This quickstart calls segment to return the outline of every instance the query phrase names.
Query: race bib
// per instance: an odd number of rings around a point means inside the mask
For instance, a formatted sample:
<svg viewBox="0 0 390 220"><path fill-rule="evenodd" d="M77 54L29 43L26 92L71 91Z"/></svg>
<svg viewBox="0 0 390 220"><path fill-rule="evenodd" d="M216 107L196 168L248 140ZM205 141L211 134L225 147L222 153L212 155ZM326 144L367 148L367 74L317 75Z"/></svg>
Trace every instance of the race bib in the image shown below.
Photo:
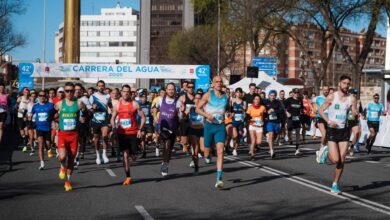
<svg viewBox="0 0 390 220"><path fill-rule="evenodd" d="M277 120L278 118L276 114L275 113L271 113L269 116L269 120Z"/></svg>
<svg viewBox="0 0 390 220"><path fill-rule="evenodd" d="M4 108L2 107L4 106L0 106L0 113L1 113L5 112Z"/></svg>
<svg viewBox="0 0 390 220"><path fill-rule="evenodd" d="M257 126L262 126L262 122L261 118L257 117L255 118L254 119L254 125Z"/></svg>
<svg viewBox="0 0 390 220"><path fill-rule="evenodd" d="M48 118L48 114L45 112L41 113L38 113L38 121L41 122L46 122Z"/></svg>
<svg viewBox="0 0 390 220"><path fill-rule="evenodd" d="M150 118L148 117L146 117L146 121L145 124L150 124Z"/></svg>
<svg viewBox="0 0 390 220"><path fill-rule="evenodd" d="M192 125L202 125L203 123L204 117L200 115L196 114L195 114L191 116L191 121Z"/></svg>
<svg viewBox="0 0 390 220"><path fill-rule="evenodd" d="M371 112L370 114L371 118L378 118L379 116L378 112Z"/></svg>
<svg viewBox="0 0 390 220"><path fill-rule="evenodd" d="M76 119L63 119L63 126L65 131L75 130L76 128Z"/></svg>
<svg viewBox="0 0 390 220"><path fill-rule="evenodd" d="M120 126L125 129L130 128L131 128L132 124L132 123L131 119L120 119Z"/></svg>
<svg viewBox="0 0 390 220"><path fill-rule="evenodd" d="M213 123L220 124L223 122L223 115L219 114L214 114L213 117Z"/></svg>
<svg viewBox="0 0 390 220"><path fill-rule="evenodd" d="M106 113L104 112L102 113L94 113L94 116L96 120L101 121L105 121L106 117Z"/></svg>
<svg viewBox="0 0 390 220"><path fill-rule="evenodd" d="M292 116L292 120L295 121L300 121L300 117L298 116Z"/></svg>
<svg viewBox="0 0 390 220"><path fill-rule="evenodd" d="M186 110L190 110L188 109L193 108L196 106L193 104L186 104Z"/></svg>
<svg viewBox="0 0 390 220"><path fill-rule="evenodd" d="M243 114L235 114L234 119L236 121L243 121L244 117L243 118Z"/></svg>

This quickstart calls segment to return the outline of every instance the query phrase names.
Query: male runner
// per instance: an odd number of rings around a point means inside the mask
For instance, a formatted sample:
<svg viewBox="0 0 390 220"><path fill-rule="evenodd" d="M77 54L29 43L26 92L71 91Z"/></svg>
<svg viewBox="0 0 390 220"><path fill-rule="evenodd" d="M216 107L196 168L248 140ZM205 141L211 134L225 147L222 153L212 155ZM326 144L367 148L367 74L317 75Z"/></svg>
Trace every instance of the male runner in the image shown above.
<svg viewBox="0 0 390 220"><path fill-rule="evenodd" d="M131 88L127 85L123 85L121 93L122 97L120 101L113 106L113 110L111 120L111 125L116 131L118 139L118 143L120 150L123 154L123 164L126 176L126 178L123 182L123 185L130 185L131 183L129 155L135 162L138 145L138 138L141 138L141 131L145 123L145 116L142 110L136 101L131 100ZM141 117L141 122L138 128L136 113Z"/></svg>
<svg viewBox="0 0 390 220"><path fill-rule="evenodd" d="M349 147L349 150L350 156L353 156L354 152L354 147L356 147L355 149L358 151L360 149L359 145L359 141L360 137L361 129L359 118L359 114L355 117L354 118L351 111L349 111L348 118L348 125L353 134L353 138ZM349 93L357 99L357 95L358 91L355 89L351 89L350 88Z"/></svg>
<svg viewBox="0 0 390 220"><path fill-rule="evenodd" d="M58 147L59 156L58 158L61 164L59 175L59 179L64 180L67 175L67 179L64 186L66 191L71 191L72 187L70 181L71 177L74 167L74 159L77 153L78 143L78 139L79 135L77 131L77 121L84 122L84 118L79 116L79 112L82 110L85 111L83 115L87 114L85 109L85 105L81 101L74 98L74 84L70 82L66 82L64 91L65 93L65 99L59 102L58 101L54 108L58 111L59 117Z"/></svg>
<svg viewBox="0 0 390 220"><path fill-rule="evenodd" d="M145 158L146 156L146 145L151 143L153 137L154 129L153 122L153 118L151 110L151 102L147 101L147 94L146 92L142 92L138 95L140 95L140 103L139 105L145 116L145 124L141 130L141 145L142 157L140 158Z"/></svg>
<svg viewBox="0 0 390 220"><path fill-rule="evenodd" d="M335 175L331 189L331 192L337 194L341 194L339 187L339 183L344 167L345 160L348 149L348 145L351 133L347 124L347 116L349 111L351 111L354 118L357 114L357 107L356 98L349 94L348 91L351 81L350 76L342 75L340 79L337 91L327 97L323 105L320 106L319 112L323 120L327 122L328 128L327 134L328 146L325 146L323 152L320 156L320 161L325 162L329 158L330 163L336 164ZM328 115L324 114L326 109L328 109Z"/></svg>
<svg viewBox="0 0 390 220"><path fill-rule="evenodd" d="M232 136L234 144L233 156L238 156L238 152L237 152L240 141L241 136L242 138L244 128L245 126L244 122L246 109L246 103L242 98L243 91L241 88L237 88L235 91L236 96L232 103L233 123L232 121L233 128L233 132Z"/></svg>
<svg viewBox="0 0 390 220"><path fill-rule="evenodd" d="M223 81L221 77L215 76L213 79L213 89L204 94L200 102L196 107L196 113L205 117L206 121L204 127L204 144L206 149L210 150L212 142L214 141L217 151L217 175L215 187L218 188L223 188L224 184L222 180L222 176L223 162L226 134L225 126L224 121L224 117L226 110L228 106L228 100L226 94L222 92Z"/></svg>
<svg viewBox="0 0 390 220"><path fill-rule="evenodd" d="M383 115L384 111L383 105L379 102L379 94L375 93L373 97L374 101L369 103L367 107L367 124L369 128L370 132L370 135L367 141L366 150L367 148L367 153L370 154L371 152L372 147L375 141L377 133L378 133L379 129L380 116Z"/></svg>
<svg viewBox="0 0 390 220"><path fill-rule="evenodd" d="M26 86L22 91L22 96L18 97L17 101L18 105L17 123L23 143L23 147L22 151L24 152L28 152L27 151L28 136L26 130L26 125L27 117L26 119L27 107L30 100L29 97L29 90Z"/></svg>
<svg viewBox="0 0 390 220"><path fill-rule="evenodd" d="M8 94L6 94L5 87L5 86L2 82L0 85L0 144L1 144L4 128L5 123L8 109Z"/></svg>
<svg viewBox="0 0 390 220"><path fill-rule="evenodd" d="M274 146L274 142L280 130L280 119L282 114L285 114L283 104L278 100L276 98L277 93L276 90L273 90L269 91L269 99L265 101L267 119L266 126L266 130L268 133L268 143L270 151L271 157L275 157L273 148Z"/></svg>
<svg viewBox="0 0 390 220"><path fill-rule="evenodd" d="M326 145L326 132L327 123L321 116L319 112L319 110L329 94L329 86L325 85L324 85L322 89L323 96L317 96L315 99L315 100L317 111L316 125L319 129L321 134L321 143L320 150L315 152L317 156L316 159L317 163L323 163L324 161L321 162L320 159L320 155L322 155ZM325 110L324 113L325 114L327 115L328 114L328 110Z"/></svg>
<svg viewBox="0 0 390 220"><path fill-rule="evenodd" d="M295 140L296 150L295 155L300 155L299 145L300 143L300 130L302 126L302 115L304 107L302 101L299 97L299 89L295 88L297 89L293 89L293 97L288 98L285 102L285 107L287 118L287 125L290 144L290 145L293 143L291 135L292 135L292 131L295 130Z"/></svg>
<svg viewBox="0 0 390 220"><path fill-rule="evenodd" d="M181 96L180 97L178 102L183 103L184 107L182 113L182 114L190 108L195 106L194 100L195 96L194 90L195 88L194 82L190 81L188 81L186 87L186 92ZM183 117L180 120L180 139L181 143L183 146L183 152L188 152L189 144L189 133L190 123L188 115Z"/></svg>

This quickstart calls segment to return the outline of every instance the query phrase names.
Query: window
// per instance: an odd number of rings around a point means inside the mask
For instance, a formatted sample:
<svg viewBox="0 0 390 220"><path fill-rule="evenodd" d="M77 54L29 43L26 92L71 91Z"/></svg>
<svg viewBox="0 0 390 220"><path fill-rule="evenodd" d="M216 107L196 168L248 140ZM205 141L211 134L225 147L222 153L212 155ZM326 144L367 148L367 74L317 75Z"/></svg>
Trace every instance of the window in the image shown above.
<svg viewBox="0 0 390 220"><path fill-rule="evenodd" d="M101 37L108 37L110 35L109 32L110 31L101 31L100 34Z"/></svg>
<svg viewBox="0 0 390 220"><path fill-rule="evenodd" d="M93 22L91 21L87 21L87 26L92 26L93 24Z"/></svg>
<svg viewBox="0 0 390 220"><path fill-rule="evenodd" d="M81 31L80 34L80 36L87 36L87 32L85 31Z"/></svg>
<svg viewBox="0 0 390 220"><path fill-rule="evenodd" d="M100 47L108 47L109 46L109 42L100 42Z"/></svg>
<svg viewBox="0 0 390 220"><path fill-rule="evenodd" d="M130 47L134 46L134 42L122 42L122 46L125 47Z"/></svg>
<svg viewBox="0 0 390 220"><path fill-rule="evenodd" d="M97 57L98 53L94 52L83 52L79 54L81 55L79 56L84 57Z"/></svg>
<svg viewBox="0 0 390 220"><path fill-rule="evenodd" d="M80 47L87 47L88 45L86 41L81 41L80 43Z"/></svg>
<svg viewBox="0 0 390 220"><path fill-rule="evenodd" d="M88 43L88 47L95 47L99 46L99 42L89 41Z"/></svg>
<svg viewBox="0 0 390 220"><path fill-rule="evenodd" d="M119 42L109 42L109 46L112 47L118 47L119 46Z"/></svg>
<svg viewBox="0 0 390 220"><path fill-rule="evenodd" d="M122 57L135 57L135 53L133 52L122 52Z"/></svg>
<svg viewBox="0 0 390 220"><path fill-rule="evenodd" d="M118 52L100 52L99 55L101 57L119 57L120 55L120 53Z"/></svg>
<svg viewBox="0 0 390 220"><path fill-rule="evenodd" d="M123 34L123 36L134 36L133 32L128 31L124 31Z"/></svg>
<svg viewBox="0 0 390 220"><path fill-rule="evenodd" d="M111 31L110 34L110 36L116 36L114 37L120 36L120 32L118 31ZM122 34L123 36L123 33Z"/></svg>
<svg viewBox="0 0 390 220"><path fill-rule="evenodd" d="M89 36L93 37L98 36L97 32L95 31L88 31L88 36Z"/></svg>

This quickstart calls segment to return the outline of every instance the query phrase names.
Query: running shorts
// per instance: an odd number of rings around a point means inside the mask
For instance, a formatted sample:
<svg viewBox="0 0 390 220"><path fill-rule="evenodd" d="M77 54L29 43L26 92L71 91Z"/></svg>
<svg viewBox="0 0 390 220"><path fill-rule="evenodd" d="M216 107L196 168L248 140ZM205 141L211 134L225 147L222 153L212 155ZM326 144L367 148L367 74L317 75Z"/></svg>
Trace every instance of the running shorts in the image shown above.
<svg viewBox="0 0 390 220"><path fill-rule="evenodd" d="M72 155L76 157L78 145L78 137L79 135L77 131L59 131L58 134L58 147L59 149L64 148L71 151Z"/></svg>
<svg viewBox="0 0 390 220"><path fill-rule="evenodd" d="M152 125L144 125L144 126L141 131L147 133L154 133L154 126Z"/></svg>
<svg viewBox="0 0 390 220"><path fill-rule="evenodd" d="M351 134L351 130L348 128L341 129L333 128L329 128L328 126L327 130L326 135L328 141L335 142L348 142L350 139Z"/></svg>
<svg viewBox="0 0 390 220"><path fill-rule="evenodd" d="M129 150L129 152L131 155L135 155L137 152L138 142L137 135L135 134L128 135L124 134L117 134L118 138L118 143L120 151Z"/></svg>
<svg viewBox="0 0 390 220"><path fill-rule="evenodd" d="M7 113L5 112L1 113L0 114L0 123L3 122L1 123L5 123L7 117Z"/></svg>
<svg viewBox="0 0 390 220"><path fill-rule="evenodd" d="M17 123L19 130L24 130L22 129L26 128L26 120L25 122L24 118L17 118Z"/></svg>
<svg viewBox="0 0 390 220"><path fill-rule="evenodd" d="M251 125L249 125L249 131L255 131L256 133L263 132L263 127L259 127Z"/></svg>
<svg viewBox="0 0 390 220"><path fill-rule="evenodd" d="M220 124L216 124L208 122L205 122L204 129L204 144L206 148L211 148L211 146L213 142L216 144L221 143L225 143L226 135L225 123Z"/></svg>
<svg viewBox="0 0 390 220"><path fill-rule="evenodd" d="M292 119L288 119L287 122L287 129L290 131L296 129L298 129L302 127L302 123L301 120L297 121L293 121Z"/></svg>
<svg viewBox="0 0 390 220"><path fill-rule="evenodd" d="M193 136L195 136L199 138L204 136L204 129L202 128L198 129L192 128L189 129L189 134Z"/></svg>
<svg viewBox="0 0 390 220"><path fill-rule="evenodd" d="M379 121L367 121L367 124L369 128L373 128L377 134L378 130L379 132Z"/></svg>
<svg viewBox="0 0 390 220"><path fill-rule="evenodd" d="M274 134L278 134L280 130L280 123L271 122L267 122L266 125L266 131L269 132L273 132Z"/></svg>
<svg viewBox="0 0 390 220"><path fill-rule="evenodd" d="M101 123L92 122L92 128L93 134L99 134L101 133L101 129L104 127L108 127L108 123L109 122L105 121Z"/></svg>
<svg viewBox="0 0 390 220"><path fill-rule="evenodd" d="M50 141L51 139L51 131L40 131L38 130L36 131L37 137L43 137L44 141Z"/></svg>
<svg viewBox="0 0 390 220"><path fill-rule="evenodd" d="M301 118L302 125L306 125L306 127L310 127L311 125L311 119L309 115L302 115Z"/></svg>

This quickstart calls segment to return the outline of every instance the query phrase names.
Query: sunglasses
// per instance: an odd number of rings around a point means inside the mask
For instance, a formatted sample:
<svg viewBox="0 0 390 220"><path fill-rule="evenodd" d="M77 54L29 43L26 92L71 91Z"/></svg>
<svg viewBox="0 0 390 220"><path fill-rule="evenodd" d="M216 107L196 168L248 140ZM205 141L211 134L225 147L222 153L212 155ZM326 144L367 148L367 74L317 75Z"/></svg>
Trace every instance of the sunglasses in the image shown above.
<svg viewBox="0 0 390 220"><path fill-rule="evenodd" d="M45 97L45 95L39 94L38 97Z"/></svg>
<svg viewBox="0 0 390 220"><path fill-rule="evenodd" d="M374 97L375 100L379 100L379 97Z"/></svg>
<svg viewBox="0 0 390 220"><path fill-rule="evenodd" d="M65 93L69 93L74 92L74 90L65 90Z"/></svg>
<svg viewBox="0 0 390 220"><path fill-rule="evenodd" d="M195 87L191 86L186 88L190 89L193 89Z"/></svg>

